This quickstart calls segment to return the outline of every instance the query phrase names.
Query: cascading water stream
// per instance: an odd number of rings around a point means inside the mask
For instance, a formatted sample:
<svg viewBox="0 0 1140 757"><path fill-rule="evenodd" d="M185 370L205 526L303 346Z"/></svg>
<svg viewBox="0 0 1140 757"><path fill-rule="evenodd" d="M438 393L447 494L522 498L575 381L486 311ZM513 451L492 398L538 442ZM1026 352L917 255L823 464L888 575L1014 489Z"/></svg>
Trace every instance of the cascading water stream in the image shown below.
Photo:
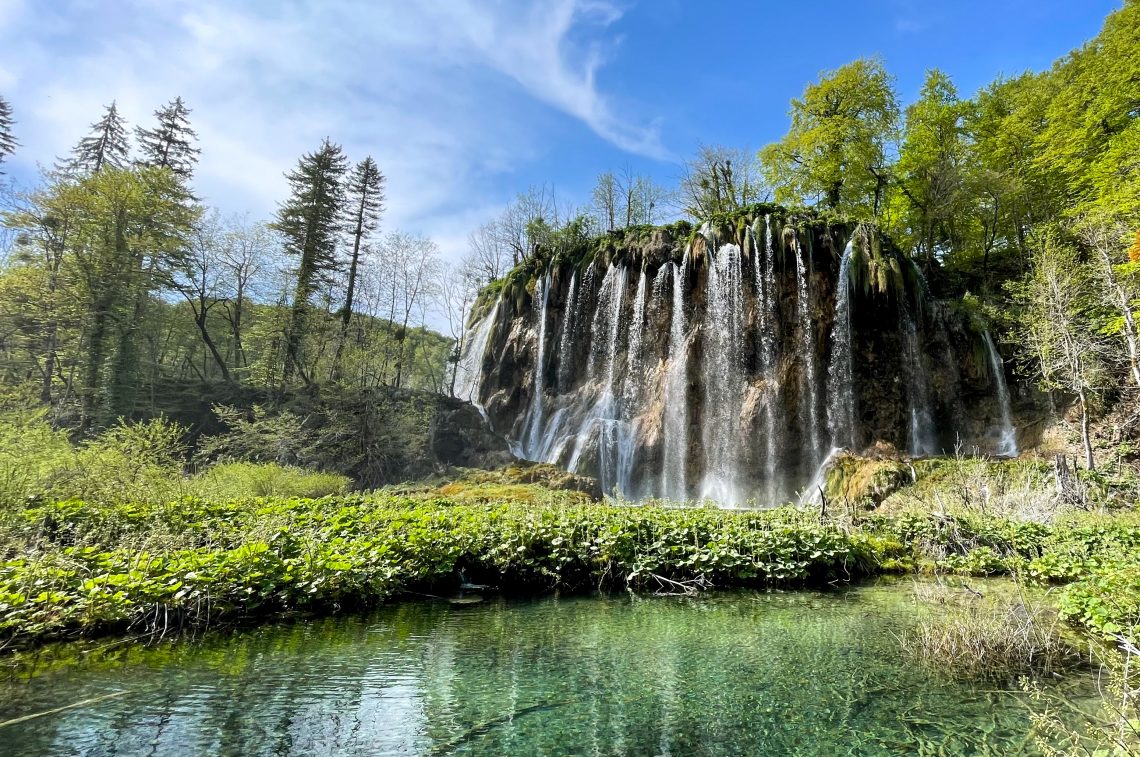
<svg viewBox="0 0 1140 757"><path fill-rule="evenodd" d="M988 356L990 369L994 379L999 406L1000 421L996 451L998 455L1013 457L1018 456L1019 452L1015 429L1012 422L1011 405L1011 399L1006 380L1004 364L989 331L984 331L983 336L983 341L986 347Z"/></svg>
<svg viewBox="0 0 1140 757"><path fill-rule="evenodd" d="M539 289L536 293L536 302L540 304L538 311L538 333L536 355L532 375L532 385L531 406L529 412L527 429L523 441L523 448L529 454L535 454L536 447L540 445L544 419L544 385L547 319L547 314L552 277L549 269L538 285Z"/></svg>
<svg viewBox="0 0 1140 757"><path fill-rule="evenodd" d="M497 322L501 301L497 299L489 312L471 328L457 363L455 381L455 397L472 403L486 416L480 398L480 386L483 364L491 333Z"/></svg>
<svg viewBox="0 0 1140 757"><path fill-rule="evenodd" d="M707 311L703 330L704 354L701 376L705 391L702 425L702 439L705 457L704 476L699 497L735 505L741 498L738 490L740 438L739 428L743 382L743 301L742 252L736 244L725 244L709 260L706 295Z"/></svg>
<svg viewBox="0 0 1140 757"><path fill-rule="evenodd" d="M632 477L636 437L633 416L639 405L644 387L644 377L642 369L642 340L645 318L648 282L647 273L642 268L633 304L632 319L629 324L624 382L619 417L616 423L617 468L616 475L620 492L627 497L635 498L637 493Z"/></svg>
<svg viewBox="0 0 1140 757"><path fill-rule="evenodd" d="M571 471L578 472L583 453L595 442L598 455L598 479L604 493L609 494L619 485L618 432L621 404L616 382L618 342L622 324L621 313L626 286L627 272L626 267L616 267L611 264L608 268L599 290L598 303L591 326L591 352L587 370L588 383L592 384L597 392L596 399L579 424L568 466Z"/></svg>
<svg viewBox="0 0 1140 757"><path fill-rule="evenodd" d="M576 296L577 292L577 270L571 276L564 310L560 341L558 371L558 387L560 392L565 392L569 389L573 373L573 364L572 353L574 346L574 336Z"/></svg>
<svg viewBox="0 0 1140 757"><path fill-rule="evenodd" d="M642 337L644 327L647 293L648 278L646 273L643 269L640 274L638 285L634 299L632 317L629 327L627 354L627 367L625 372L623 393L627 405L634 405L640 397L644 377L641 370Z"/></svg>
<svg viewBox="0 0 1140 757"><path fill-rule="evenodd" d="M801 419L806 426L805 443L806 460L809 464L809 468L813 469L818 465L821 451L818 416L819 404L819 383L817 377L817 355L810 299L811 291L806 259L807 253L800 243L798 234L793 237L796 262L797 286L797 310L800 339L800 351L804 366L801 382L801 395L800 399Z"/></svg>
<svg viewBox="0 0 1140 757"><path fill-rule="evenodd" d="M780 391L777 373L778 354L777 349L778 308L775 272L775 264L770 215L765 215L763 268L757 267L757 290L760 298L759 313L761 336L761 365L764 384L764 424L765 442L764 469L766 501L771 505L781 501L783 493L778 474L778 456L783 444L782 433L783 427L779 411Z"/></svg>
<svg viewBox="0 0 1140 757"><path fill-rule="evenodd" d="M668 358L665 385L663 433L663 458L660 495L675 500L688 499L687 471L689 450L689 412L687 392L688 382L688 345L685 306L685 278L690 255L687 249L681 264L671 263L673 286Z"/></svg>
<svg viewBox="0 0 1140 757"><path fill-rule="evenodd" d="M832 446L853 450L855 446L855 405L852 358L851 307L851 290L850 265L854 241L853 237L848 242L841 258L837 283L835 317L831 337L831 356L828 371L828 420Z"/></svg>
<svg viewBox="0 0 1140 757"><path fill-rule="evenodd" d="M928 456L937 453L934 431L934 423L930 393L930 380L920 343L918 325L905 295L900 297L899 306L900 329L903 349L902 355L904 376L906 381L909 416L909 451L912 456Z"/></svg>

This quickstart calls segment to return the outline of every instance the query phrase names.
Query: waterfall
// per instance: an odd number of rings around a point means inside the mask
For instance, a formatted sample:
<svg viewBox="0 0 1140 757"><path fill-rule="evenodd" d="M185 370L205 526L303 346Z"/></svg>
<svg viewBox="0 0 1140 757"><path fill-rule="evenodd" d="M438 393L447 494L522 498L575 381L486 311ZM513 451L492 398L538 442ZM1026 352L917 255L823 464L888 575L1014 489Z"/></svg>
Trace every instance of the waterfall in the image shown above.
<svg viewBox="0 0 1140 757"><path fill-rule="evenodd" d="M906 294L902 293L899 300L900 329L902 338L902 368L906 382L909 417L909 451L912 456L928 456L936 453L935 429L930 394L930 380L920 342L917 322L911 311Z"/></svg>
<svg viewBox="0 0 1140 757"><path fill-rule="evenodd" d="M574 337L577 274L576 270L571 277L564 309L559 351L558 376L558 388L561 393L568 390L572 379L574 363L573 359Z"/></svg>
<svg viewBox="0 0 1140 757"><path fill-rule="evenodd" d="M996 446L997 455L1016 457L1019 453L1015 430L1011 417L1011 401L1005 374L1004 364L989 331L983 333L983 340L987 350L990 369L994 379L1000 412L1000 426L998 430L998 442Z"/></svg>
<svg viewBox="0 0 1140 757"><path fill-rule="evenodd" d="M726 244L709 260L706 295L707 311L702 329L704 352L701 375L705 391L702 426L702 439L705 457L704 477L699 496L725 503L737 503L740 499L738 490L740 437L739 430L743 381L743 309L742 254L738 245Z"/></svg>
<svg viewBox="0 0 1140 757"><path fill-rule="evenodd" d="M813 468L818 464L820 449L819 425L818 421L819 391L817 376L817 359L814 335L814 324L811 311L810 296L811 292L805 252L796 234L793 242L796 259L797 291L797 309L801 357L804 362L804 369L801 379L801 395L800 400L801 420L806 426L806 445L807 461Z"/></svg>
<svg viewBox="0 0 1140 757"><path fill-rule="evenodd" d="M761 368L764 385L764 406L763 417L765 442L764 469L767 504L774 504L780 500L782 493L778 473L778 458L783 442L778 403L780 399L777 372L777 350L778 306L775 273L775 264L770 215L765 215L763 270L757 265L757 289L760 302L758 309L761 338Z"/></svg>
<svg viewBox="0 0 1140 757"><path fill-rule="evenodd" d="M480 401L480 388L483 364L491 333L497 321L501 300L496 300L494 306L469 331L456 368L455 385L455 397L472 403L483 412L483 407Z"/></svg>
<svg viewBox="0 0 1140 757"><path fill-rule="evenodd" d="M634 300L632 318L629 328L624 394L627 404L632 405L639 399L643 380L641 369L642 338L644 326L647 292L647 275L644 269L640 273L639 281Z"/></svg>
<svg viewBox="0 0 1140 757"><path fill-rule="evenodd" d="M616 431L617 461L617 476L618 486L622 494L628 497L636 497L638 488L632 479L636 441L634 417L638 408L644 387L644 378L641 357L647 293L647 272L642 268L634 300L632 316L628 329L625 376L622 401L620 405Z"/></svg>
<svg viewBox="0 0 1140 757"><path fill-rule="evenodd" d="M671 265L662 265L655 276L652 284L651 293L652 298L655 303L660 303L664 297L666 282L670 279Z"/></svg>
<svg viewBox="0 0 1140 757"><path fill-rule="evenodd" d="M711 499L730 506L754 499L766 505L812 496L837 451L883 438L916 455L937 454L934 418L942 416L943 398L934 395L953 367L938 367L937 383L930 376L945 344L952 364L955 343L942 335L938 309L924 306L918 279L905 269L905 285L885 294L876 287L855 287L861 252L890 266L907 261L894 250L877 250L877 241L859 228L827 267L811 253L837 229L794 232L776 211L771 217L760 214L733 228L705 222L682 247L671 229L645 245L605 248L586 263L560 259L530 281L534 296L520 303L508 296L472 324L456 370L457 394L488 403L485 413L506 430L517 454L596 478L606 496ZM857 336L874 337L884 352L867 374L887 378L883 398L855 390ZM996 385L1002 413L1002 453L1014 451L1007 387ZM886 333L856 334L853 329L877 313L889 313ZM991 337L985 340L996 381L1002 370ZM504 364L493 374L492 353Z"/></svg>
<svg viewBox="0 0 1140 757"><path fill-rule="evenodd" d="M688 382L687 326L685 312L685 277L690 256L687 250L681 264L671 264L673 284L672 307L664 403L662 473L660 495L669 499L682 500L688 498L687 471L689 448L689 412L687 392Z"/></svg>
<svg viewBox="0 0 1140 757"><path fill-rule="evenodd" d="M831 356L828 371L828 420L832 447L841 447L853 450L855 446L855 405L852 360L851 306L850 299L851 290L850 263L854 241L854 236L848 242L841 259L837 283L835 316L831 337Z"/></svg>
<svg viewBox="0 0 1140 757"><path fill-rule="evenodd" d="M547 313L552 277L549 269L543 278L539 280L534 303L538 306L538 334L536 354L532 375L532 392L527 429L523 439L523 449L532 454L538 441L538 437L542 432L544 416L544 383L547 322Z"/></svg>
<svg viewBox="0 0 1140 757"><path fill-rule="evenodd" d="M598 456L598 479L604 493L609 494L619 485L619 444L620 402L615 393L619 336L621 332L621 313L626 285L627 269L610 264L599 289L598 304L591 326L591 351L586 377L594 384L597 391L596 400L579 426L569 464L570 471L578 472L581 457L592 440L596 440Z"/></svg>

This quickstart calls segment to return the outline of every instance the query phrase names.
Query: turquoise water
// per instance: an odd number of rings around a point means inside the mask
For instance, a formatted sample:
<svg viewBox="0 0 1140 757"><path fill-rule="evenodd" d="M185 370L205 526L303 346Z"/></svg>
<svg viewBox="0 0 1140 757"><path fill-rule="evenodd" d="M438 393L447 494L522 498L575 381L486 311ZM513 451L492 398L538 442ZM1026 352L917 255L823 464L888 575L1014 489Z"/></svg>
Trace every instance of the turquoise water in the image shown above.
<svg viewBox="0 0 1140 757"><path fill-rule="evenodd" d="M942 680L902 658L895 635L914 618L911 590L906 584L869 586L832 593L724 593L695 597L583 597L512 601L497 599L466 605L424 601L397 604L363 617L343 617L274 625L153 646L124 645L88 652L53 649L0 684L0 722L90 700L87 704L0 727L0 752L6 755L269 754L545 755L549 754L722 755L1032 754L1027 707L1020 695L1000 692L1001 686L967 686ZM1089 682L1078 678L1067 683L1087 695Z"/></svg>

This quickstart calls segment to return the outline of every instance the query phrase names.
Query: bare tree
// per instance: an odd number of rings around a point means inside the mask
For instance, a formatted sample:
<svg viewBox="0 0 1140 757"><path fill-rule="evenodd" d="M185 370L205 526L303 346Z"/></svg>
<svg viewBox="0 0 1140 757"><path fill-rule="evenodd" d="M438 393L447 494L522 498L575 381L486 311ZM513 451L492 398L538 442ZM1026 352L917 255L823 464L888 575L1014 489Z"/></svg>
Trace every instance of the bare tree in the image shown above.
<svg viewBox="0 0 1140 757"><path fill-rule="evenodd" d="M209 331L210 311L225 300L226 271L222 263L221 252L224 246L224 229L217 210L197 222L191 232L189 243L173 279L174 286L187 302L191 309L195 326L202 341L219 370L224 381L230 383L232 379L228 366Z"/></svg>
<svg viewBox="0 0 1140 757"><path fill-rule="evenodd" d="M561 220L554 190L544 185L540 187L531 186L525 193L520 193L513 202L509 204L495 224L499 242L509 251L513 264L517 265L530 256L536 246L546 243L552 231L560 225Z"/></svg>
<svg viewBox="0 0 1140 757"><path fill-rule="evenodd" d="M469 263L480 282L485 284L500 278L506 273L511 261L511 252L503 242L496 221L491 221L480 226L468 235Z"/></svg>
<svg viewBox="0 0 1140 757"><path fill-rule="evenodd" d="M1140 340L1133 311L1133 303L1139 294L1126 276L1118 272L1118 267L1126 264L1122 254L1126 248L1129 230L1124 223L1101 214L1090 214L1077 219L1076 230L1079 238L1092 253L1094 269L1100 282L1122 319L1121 330L1127 346L1130 371L1134 382L1140 387Z"/></svg>
<svg viewBox="0 0 1140 757"><path fill-rule="evenodd" d="M408 330L413 313L420 312L433 297L440 264L437 245L432 240L395 231L385 235L378 250L390 284L389 311L390 334L395 342L395 360L393 386L401 387L407 362Z"/></svg>
<svg viewBox="0 0 1140 757"><path fill-rule="evenodd" d="M603 230L608 231L631 226L652 224L659 213L666 195L665 191L648 177L637 173L627 163L620 173L608 172L599 175L591 196L592 200L589 214Z"/></svg>
<svg viewBox="0 0 1140 757"><path fill-rule="evenodd" d="M693 218L704 219L716 214L734 211L753 203L759 202L770 197L770 193L764 184L757 159L751 151L721 146L702 145L695 156L684 164L677 200L681 211Z"/></svg>
<svg viewBox="0 0 1140 757"><path fill-rule="evenodd" d="M226 222L217 260L223 271L222 287L225 294L222 304L223 314L230 327L233 366L240 368L248 367L248 360L244 349L243 334L248 304L274 295L273 287L269 285L271 272L282 265L280 260L281 242L271 229L261 222L250 224L246 217L232 215Z"/></svg>
<svg viewBox="0 0 1140 757"><path fill-rule="evenodd" d="M1095 287L1089 287L1090 272L1080 261L1075 250L1059 241L1055 233L1047 231L1037 237L1029 278L1014 292L1022 307L1019 336L1036 360L1042 389L1066 391L1077 398L1081 417L1081 436L1086 466L1093 470L1095 463L1090 434L1090 421L1093 398L1112 381L1106 366L1110 359L1108 345L1089 315L1090 298L1095 296Z"/></svg>
<svg viewBox="0 0 1140 757"><path fill-rule="evenodd" d="M613 172L608 171L599 175L596 183L592 191L592 206L595 216L602 228L606 231L614 231L617 227L619 194L618 183Z"/></svg>
<svg viewBox="0 0 1140 757"><path fill-rule="evenodd" d="M448 394L455 397L455 386L458 363L463 350L466 333L466 325L471 307L477 295L479 286L479 271L477 263L469 256L456 265L445 267L437 292L438 309L447 324L448 333L454 344L448 359L450 366L450 377L448 383Z"/></svg>

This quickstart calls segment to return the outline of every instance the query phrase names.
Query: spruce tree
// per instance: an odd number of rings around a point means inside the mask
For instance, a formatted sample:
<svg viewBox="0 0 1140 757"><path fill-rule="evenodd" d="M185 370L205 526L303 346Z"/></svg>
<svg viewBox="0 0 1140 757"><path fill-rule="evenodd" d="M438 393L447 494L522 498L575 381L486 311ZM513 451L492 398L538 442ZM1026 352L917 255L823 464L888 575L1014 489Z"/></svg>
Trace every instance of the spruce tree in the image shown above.
<svg viewBox="0 0 1140 757"><path fill-rule="evenodd" d="M13 120L10 106L4 98L0 95L0 163L3 163L6 157L13 153L18 144L12 132Z"/></svg>
<svg viewBox="0 0 1140 757"><path fill-rule="evenodd" d="M341 147L326 138L318 150L301 156L296 169L286 175L291 188L291 197L280 206L274 226L284 237L285 252L298 258L293 306L286 338L284 377L287 381L298 371L307 383L310 379L304 372L302 349L307 330L307 318L310 301L320 285L331 283L331 275L338 267L336 248L341 225L344 200L344 188L342 184L347 167L346 158Z"/></svg>
<svg viewBox="0 0 1140 757"><path fill-rule="evenodd" d="M138 162L150 166L168 168L181 178L189 180L192 176L201 150L194 146L198 136L190 126L188 117L191 112L179 96L153 113L158 121L155 129L146 129L138 126L135 131L140 155Z"/></svg>
<svg viewBox="0 0 1140 757"><path fill-rule="evenodd" d="M102 118L91 126L91 134L81 140L72 151L72 156L62 167L66 172L88 175L97 173L105 167L124 168L128 164L129 146L125 120L118 111L114 100L107 108Z"/></svg>
<svg viewBox="0 0 1140 757"><path fill-rule="evenodd" d="M356 287L356 282L362 243L376 228L383 210L385 178L370 155L354 167L347 179L346 190L346 228L352 239L352 249L349 261L346 294L341 316L341 332L334 363L334 377L339 377L341 361L351 317Z"/></svg>

